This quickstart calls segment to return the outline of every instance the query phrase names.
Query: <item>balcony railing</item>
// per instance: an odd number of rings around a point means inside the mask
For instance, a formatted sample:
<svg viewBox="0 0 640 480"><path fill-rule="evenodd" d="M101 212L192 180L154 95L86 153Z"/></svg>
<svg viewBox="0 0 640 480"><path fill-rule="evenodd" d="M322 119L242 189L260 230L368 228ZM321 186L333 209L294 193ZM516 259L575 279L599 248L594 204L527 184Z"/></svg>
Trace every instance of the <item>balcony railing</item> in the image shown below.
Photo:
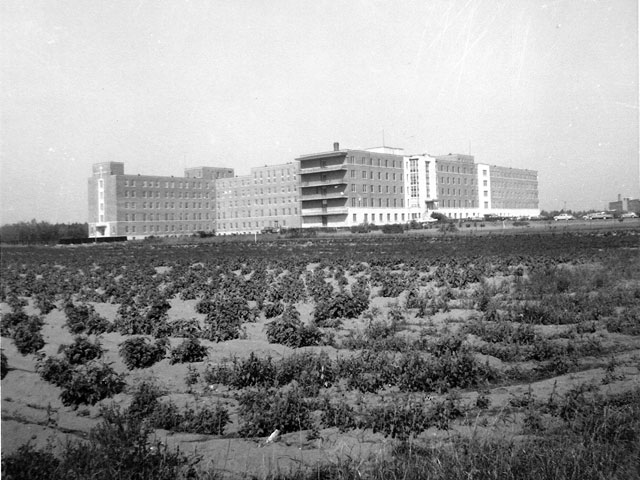
<svg viewBox="0 0 640 480"><path fill-rule="evenodd" d="M315 191L307 194L303 191L301 194L300 199L301 201L316 200L328 199L343 198L347 198L347 193L343 190L335 189L331 189L324 192L317 193Z"/></svg>
<svg viewBox="0 0 640 480"><path fill-rule="evenodd" d="M300 168L299 173L301 175L315 173L320 173L325 172L336 171L347 170L347 165L341 164L333 164L335 165L330 165L314 167L306 168Z"/></svg>
<svg viewBox="0 0 640 480"><path fill-rule="evenodd" d="M339 185L348 183L345 178L328 178L326 179L321 179L305 181L301 181L301 186L304 187L329 186L332 185Z"/></svg>
<svg viewBox="0 0 640 480"><path fill-rule="evenodd" d="M323 207L319 208L301 208L301 215L304 216L333 215L344 215L348 214L348 207Z"/></svg>

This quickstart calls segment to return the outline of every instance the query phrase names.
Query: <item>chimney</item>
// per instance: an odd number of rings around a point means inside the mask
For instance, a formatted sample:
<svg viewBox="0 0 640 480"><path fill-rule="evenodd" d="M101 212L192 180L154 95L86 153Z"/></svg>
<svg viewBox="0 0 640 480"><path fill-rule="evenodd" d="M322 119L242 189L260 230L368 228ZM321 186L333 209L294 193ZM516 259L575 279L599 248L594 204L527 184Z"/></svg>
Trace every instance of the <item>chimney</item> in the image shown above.
<svg viewBox="0 0 640 480"><path fill-rule="evenodd" d="M335 151L339 151L339 144L338 142L334 142L333 145L333 150Z"/></svg>

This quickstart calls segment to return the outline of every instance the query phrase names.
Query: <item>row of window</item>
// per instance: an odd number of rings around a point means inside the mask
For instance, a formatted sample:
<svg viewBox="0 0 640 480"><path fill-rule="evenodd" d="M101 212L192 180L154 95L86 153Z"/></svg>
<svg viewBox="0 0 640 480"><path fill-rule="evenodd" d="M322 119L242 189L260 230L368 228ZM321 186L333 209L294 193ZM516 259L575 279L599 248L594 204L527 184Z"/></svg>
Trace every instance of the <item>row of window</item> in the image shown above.
<svg viewBox="0 0 640 480"><path fill-rule="evenodd" d="M351 197L351 207L375 207L377 202L377 207L398 208L398 202L401 208L405 207L404 206L404 198L397 199L397 198L390 199L392 198L379 198L376 200L375 198L369 199L365 197L359 198Z"/></svg>
<svg viewBox="0 0 640 480"><path fill-rule="evenodd" d="M225 222L219 224L219 228L222 230L233 229L240 229L241 224L243 229L260 228L265 227L265 221L260 221L252 222L256 225L254 227L250 221L237 222L229 222L228 224ZM286 220L282 220L282 226L284 227L288 226ZM271 221L268 221L269 226L273 226ZM279 226L279 224L276 220L275 226Z"/></svg>
<svg viewBox="0 0 640 480"><path fill-rule="evenodd" d="M200 220L209 220L209 213L205 213L203 218L203 213L178 213L176 219L176 214L172 213L166 213L162 214L158 213L154 214L152 213L148 214L142 213L144 214L125 214L125 222L146 221L172 221L179 220L177 221Z"/></svg>
<svg viewBox="0 0 640 480"><path fill-rule="evenodd" d="M457 183L458 185L462 184L467 185L469 179L465 177L464 179L463 177L463 181L461 184L461 178L459 177L452 177L454 178L441 176L440 178L440 182L442 185L447 184L455 184ZM469 184L471 185L475 185L475 181L474 178L471 178ZM487 180L483 180L484 187L485 186L487 186Z"/></svg>
<svg viewBox="0 0 640 480"><path fill-rule="evenodd" d="M219 189L216 193L216 197L221 198L225 196L241 197L252 196L251 189L241 190L225 190ZM267 187L266 192L267 195L297 191L297 185L288 185L285 190L285 186L279 187L281 188L274 187L272 192L272 187ZM256 188L252 191L254 196L261 195L265 195L265 191L262 187L261 189Z"/></svg>
<svg viewBox="0 0 640 480"><path fill-rule="evenodd" d="M127 187L132 187L141 186L144 188L160 188L163 183L164 188L195 189L210 189L210 183L181 181L166 181L162 182L157 180L156 181L150 180L133 180L125 179L123 184Z"/></svg>
<svg viewBox="0 0 640 480"><path fill-rule="evenodd" d="M376 223L376 217L379 222L384 222L385 214L381 213L373 213L369 214L367 213L362 214L363 223ZM405 213L397 214L399 213L393 213L393 222L405 222ZM352 222L357 225L359 216L355 212L352 215ZM386 217L387 224L388 223L392 222L392 214L387 212Z"/></svg>
<svg viewBox="0 0 640 480"><path fill-rule="evenodd" d="M376 186L372 185L368 186L367 184L361 184L361 193L376 193ZM384 193L391 194L389 193L398 194L398 189L396 185L391 186L385 184ZM351 192L356 194L357 190L357 184L351 184ZM383 193L383 189L382 185L378 184L377 187L377 193ZM399 193L403 195L404 191L403 186L399 186Z"/></svg>
<svg viewBox="0 0 640 480"><path fill-rule="evenodd" d="M265 205L265 198L255 198L252 203L251 199L242 200L219 201L218 204L220 208L228 208L248 206L255 205ZM284 197L279 200L281 200L279 203L278 198L272 198L268 197L267 200L267 205L282 203L282 204L289 203L293 203L297 202L297 197Z"/></svg>
<svg viewBox="0 0 640 480"><path fill-rule="evenodd" d="M389 181L391 177L393 182L402 178L400 174L396 177L396 173L394 171L390 176L389 172L384 172L384 180ZM367 174L367 170L361 170L361 179L374 179L374 171L372 170L368 171L368 176ZM357 170L350 170L350 178L354 179L357 178ZM383 180L381 171L376 172L377 180Z"/></svg>
<svg viewBox="0 0 640 480"><path fill-rule="evenodd" d="M177 202L177 208L180 209L187 208L200 209L204 208L209 210L209 202ZM160 209L163 202L141 202L140 205L142 209ZM124 202L124 209L138 209L138 203L136 202ZM164 202L164 209L176 209L176 202Z"/></svg>
<svg viewBox="0 0 640 480"><path fill-rule="evenodd" d="M191 192L191 196L188 192L177 192L177 197L175 192L164 192L164 195L161 196L159 191L141 191L140 194L140 198L162 198L160 197L169 198L183 198L187 199L189 198L196 199L209 198L208 192L203 193L201 192ZM134 190L124 190L124 197L129 198L136 198L138 193Z"/></svg>
<svg viewBox="0 0 640 480"><path fill-rule="evenodd" d="M439 169L441 172L445 172L468 174L473 174L475 169L471 168L467 169L467 167L463 167L457 166L440 163L439 165ZM486 170L483 171L484 175L486 176Z"/></svg>
<svg viewBox="0 0 640 480"><path fill-rule="evenodd" d="M227 218L227 212L229 218L236 218L257 217L285 215L298 215L298 209L297 207L280 208L269 209L265 210L265 209L256 210L252 212L243 210L237 211L224 212L219 212L217 216L218 220L225 219ZM265 216L265 211L267 213Z"/></svg>
<svg viewBox="0 0 640 480"><path fill-rule="evenodd" d="M448 195L466 196L470 195L475 197L476 193L476 189L472 189L470 194L469 194L467 189L459 189L451 188L446 188L442 187L441 190L441 196ZM485 196L487 196L489 191L485 191Z"/></svg>
<svg viewBox="0 0 640 480"><path fill-rule="evenodd" d="M182 225L184 224L174 225L162 224L164 225L144 225L140 226L140 233L166 233L170 232L199 231L209 228L205 225L201 224ZM126 225L124 228L124 232L133 234L137 233L137 225Z"/></svg>
<svg viewBox="0 0 640 480"><path fill-rule="evenodd" d="M391 168L401 168L402 164L401 160L396 161L395 159L390 160L388 159L381 160L380 158L373 159L372 157L364 157L364 156L359 159L358 164L363 165L382 167ZM348 156L348 164L356 164L356 160L355 156Z"/></svg>

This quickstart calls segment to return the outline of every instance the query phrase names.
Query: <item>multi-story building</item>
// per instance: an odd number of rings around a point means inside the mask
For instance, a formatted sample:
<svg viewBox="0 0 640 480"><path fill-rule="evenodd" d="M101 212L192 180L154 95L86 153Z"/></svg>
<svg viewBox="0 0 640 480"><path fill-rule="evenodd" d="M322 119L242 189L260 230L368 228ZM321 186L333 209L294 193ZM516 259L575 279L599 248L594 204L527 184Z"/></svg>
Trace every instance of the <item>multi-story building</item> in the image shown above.
<svg viewBox="0 0 640 480"><path fill-rule="evenodd" d="M89 207L89 236L125 236L135 238L150 236L192 234L199 231L213 231L215 227L216 198L215 193L216 179L224 178L233 176L233 169L225 168L202 167L187 169L184 177L175 177L139 175L125 175L124 164L120 162L105 162L93 165L93 174L88 183Z"/></svg>
<svg viewBox="0 0 640 480"><path fill-rule="evenodd" d="M403 161L402 150L386 147L363 150L340 149L336 142L332 151L300 156L296 159L299 163L301 215L301 224L302 228L315 227L346 227L363 223L386 224L405 222L404 201Z"/></svg>
<svg viewBox="0 0 640 480"><path fill-rule="evenodd" d="M537 172L529 170L507 168L485 164L475 164L473 155L450 154L441 156L419 155L410 156L405 159L406 202L409 220L424 220L435 211L453 219L482 218L486 215L495 215L507 217L534 216L539 215L537 188Z"/></svg>
<svg viewBox="0 0 640 480"><path fill-rule="evenodd" d="M640 215L640 199L634 199L627 197L622 197L619 193L618 200L614 202L609 202L609 210L619 212L621 213L626 212L632 212Z"/></svg>
<svg viewBox="0 0 640 480"><path fill-rule="evenodd" d="M89 183L89 220L91 236L125 236L137 238L155 235L183 235L203 231L225 234L257 233L267 227L277 228L348 227L365 223L381 225L426 220L434 211L453 219L482 218L487 214L508 217L539 216L537 171L510 168L474 162L474 156L457 154L431 156L426 154L405 156L402 149L387 147L367 149L341 149L336 142L332 151L298 156L296 162L252 168L249 175L235 176L233 169L208 167L186 168L184 177L125 175L123 162L95 163Z"/></svg>
<svg viewBox="0 0 640 480"><path fill-rule="evenodd" d="M298 165L293 163L283 164L252 168L249 175L226 178L217 182L216 197L217 201L216 220L216 232L220 234L232 234L255 233L260 231L266 227L277 228L300 228L300 207L298 187Z"/></svg>

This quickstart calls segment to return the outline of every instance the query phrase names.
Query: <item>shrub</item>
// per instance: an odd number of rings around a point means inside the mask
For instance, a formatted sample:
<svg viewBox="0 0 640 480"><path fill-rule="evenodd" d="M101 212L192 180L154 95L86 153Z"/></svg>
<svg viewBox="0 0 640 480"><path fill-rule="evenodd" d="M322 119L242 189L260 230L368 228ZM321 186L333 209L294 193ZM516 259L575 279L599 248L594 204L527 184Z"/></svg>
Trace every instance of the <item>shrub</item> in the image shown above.
<svg viewBox="0 0 640 480"><path fill-rule="evenodd" d="M263 307L264 313L266 319L274 318L282 314L285 308L283 304L279 302L275 303L265 303Z"/></svg>
<svg viewBox="0 0 640 480"><path fill-rule="evenodd" d="M239 432L241 436L248 437L265 436L277 429L282 433L304 430L312 427L311 410L308 402L304 400L300 393L294 389L286 391L271 389L264 389L252 390L246 389L238 395L239 408L238 413L241 426Z"/></svg>
<svg viewBox="0 0 640 480"><path fill-rule="evenodd" d="M21 445L14 453L2 457L2 468L3 476L12 480L49 480L58 476L59 471L58 469L60 462L50 449L44 450L37 450L29 443Z"/></svg>
<svg viewBox="0 0 640 480"><path fill-rule="evenodd" d="M0 334L5 337L12 337L14 329L20 324L25 323L29 321L28 315L21 310L15 312L10 312L3 315L0 324Z"/></svg>
<svg viewBox="0 0 640 480"><path fill-rule="evenodd" d="M171 336L188 338L189 337L200 337L202 334L202 329L198 320L194 318L189 319L181 319L174 321L169 324L169 327L171 331Z"/></svg>
<svg viewBox="0 0 640 480"><path fill-rule="evenodd" d="M102 408L103 421L89 432L89 442L80 442L70 445L63 454L61 468L65 475L58 475L58 478L89 478L99 480L108 480L114 478L125 480L147 479L170 480L178 478L187 478L198 479L194 466L199 461L199 457L188 457L182 453L170 451L166 445L159 442L150 442L151 427L145 422L140 422L122 412L115 406Z"/></svg>
<svg viewBox="0 0 640 480"><path fill-rule="evenodd" d="M65 358L47 357L43 359L39 359L36 365L36 371L38 372L42 379L59 387L61 387L67 383L71 379L73 368Z"/></svg>
<svg viewBox="0 0 640 480"><path fill-rule="evenodd" d="M103 352L100 342L97 339L93 344L86 336L78 336L74 338L74 343L70 345L60 345L58 353L62 353L70 365L74 365L83 364L91 360L96 359L101 357Z"/></svg>
<svg viewBox="0 0 640 480"><path fill-rule="evenodd" d="M201 345L199 339L192 337L187 339L186 339L177 347L171 350L170 362L171 364L180 363L202 362L208 355L208 347Z"/></svg>
<svg viewBox="0 0 640 480"><path fill-rule="evenodd" d="M356 318L368 308L369 304L368 296L362 295L351 295L345 292L341 292L329 298L317 302L313 314L314 320L318 326L323 326L327 320L346 318Z"/></svg>
<svg viewBox="0 0 640 480"><path fill-rule="evenodd" d="M404 226L401 224L390 224L388 225L383 225L382 228L382 232L386 234L400 234L404 233Z"/></svg>
<svg viewBox="0 0 640 480"><path fill-rule="evenodd" d="M321 419L322 425L326 428L337 427L342 434L352 429L357 428L358 423L354 409L351 406L344 402L331 402L329 398L325 396L323 400Z"/></svg>
<svg viewBox="0 0 640 480"><path fill-rule="evenodd" d="M119 353L128 369L131 370L135 368L147 368L162 360L164 358L168 344L166 338L157 339L154 343L150 343L148 339L144 337L134 337L126 340L120 344Z"/></svg>
<svg viewBox="0 0 640 480"><path fill-rule="evenodd" d="M367 427L371 428L374 433L381 432L386 437L397 438L400 440L406 440L411 436L417 436L429 427L430 423L426 413L422 405L418 403L406 401L402 405L395 401L394 402L372 407L368 412L365 422Z"/></svg>
<svg viewBox="0 0 640 480"><path fill-rule="evenodd" d="M86 364L79 365L72 371L70 376L65 383L61 385L63 390L60 395L61 401L65 406L84 404L93 405L102 399L110 397L122 391L124 387L123 375L118 374L108 365L102 362L94 360Z"/></svg>
<svg viewBox="0 0 640 480"><path fill-rule="evenodd" d="M300 314L293 305L286 307L285 311L279 318L268 324L266 329L267 337L270 343L279 343L294 348L304 347L305 346L316 345L320 342L322 334L318 329L312 326L310 327L305 326L300 320Z"/></svg>
<svg viewBox="0 0 640 480"><path fill-rule="evenodd" d="M13 330L13 340L19 352L23 355L32 354L43 348L45 344L44 339L41 333L42 321L38 316L31 316L25 321L21 321Z"/></svg>
<svg viewBox="0 0 640 480"><path fill-rule="evenodd" d="M226 426L230 421L229 411L219 402L212 408L204 406L197 409L187 408L183 415L183 421L178 430L179 431L198 434L215 435L222 435Z"/></svg>
<svg viewBox="0 0 640 480"><path fill-rule="evenodd" d="M74 305L71 301L65 305L64 310L66 317L66 325L70 332L75 335L81 334L92 335L98 335L112 331L113 327L110 322L103 317L96 313L94 307L86 304Z"/></svg>
<svg viewBox="0 0 640 480"><path fill-rule="evenodd" d="M275 384L276 368L273 363L271 357L260 358L252 352L245 360L234 360L233 375L231 381L232 386L239 389L241 388L257 386L270 386Z"/></svg>
<svg viewBox="0 0 640 480"><path fill-rule="evenodd" d="M158 399L162 394L160 389L155 383L144 381L135 388L132 396L132 400L126 412L128 416L138 420L141 420L150 416L154 413L159 404Z"/></svg>

